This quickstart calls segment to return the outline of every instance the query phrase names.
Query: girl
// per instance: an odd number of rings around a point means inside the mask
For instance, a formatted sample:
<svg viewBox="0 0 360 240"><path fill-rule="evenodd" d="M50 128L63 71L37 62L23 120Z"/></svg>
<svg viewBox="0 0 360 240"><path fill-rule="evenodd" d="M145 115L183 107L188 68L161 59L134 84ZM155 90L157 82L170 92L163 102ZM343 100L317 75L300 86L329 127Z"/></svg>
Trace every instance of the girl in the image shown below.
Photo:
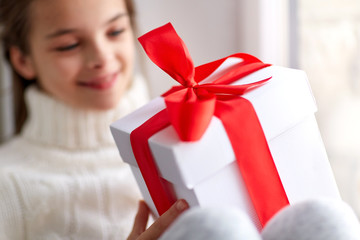
<svg viewBox="0 0 360 240"><path fill-rule="evenodd" d="M0 0L1 32L3 47L21 86L25 88L25 101L27 108L27 118L19 134L11 141L0 147L0 239L125 239L130 231L136 211L136 203L140 196L128 167L121 161L109 130L110 123L145 103L149 99L143 79L133 76L134 54L133 20L134 16L133 3L129 0ZM24 116L24 111L19 110L16 116ZM17 120L20 127L23 121L21 117Z"/></svg>
<svg viewBox="0 0 360 240"><path fill-rule="evenodd" d="M28 116L18 118L20 133L12 140L0 148L0 239L125 239L130 231L135 213L135 205L140 196L129 169L120 159L109 130L109 123L145 103L148 99L145 83L138 77L133 77L134 52L133 31L133 6L131 0L0 0L0 8L1 36L6 55L24 91L27 114L19 108L17 116ZM162 239L207 239L211 236L215 239L225 239L234 232L242 234L232 236L252 236L259 239L256 231L246 222L244 230L225 220L241 224L245 217L235 218L222 213L218 215L206 210L197 214L196 210L190 211L169 228L173 220L189 207L185 201L179 200L145 232L149 210L141 201L129 239L157 239L162 235ZM217 231L219 222L225 227L223 232ZM213 222L209 229L206 219ZM21 90L18 96L22 96Z"/></svg>

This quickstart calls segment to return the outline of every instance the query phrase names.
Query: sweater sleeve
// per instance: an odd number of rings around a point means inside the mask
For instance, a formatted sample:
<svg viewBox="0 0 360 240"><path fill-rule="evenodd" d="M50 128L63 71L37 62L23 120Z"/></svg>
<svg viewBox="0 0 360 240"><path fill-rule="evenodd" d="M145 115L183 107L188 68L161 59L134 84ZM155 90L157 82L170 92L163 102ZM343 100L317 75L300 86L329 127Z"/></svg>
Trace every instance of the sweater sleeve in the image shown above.
<svg viewBox="0 0 360 240"><path fill-rule="evenodd" d="M24 239L24 233L25 227L23 219L21 199L18 193L18 189L14 180L11 174L7 174L0 170L0 239L8 239L17 240Z"/></svg>

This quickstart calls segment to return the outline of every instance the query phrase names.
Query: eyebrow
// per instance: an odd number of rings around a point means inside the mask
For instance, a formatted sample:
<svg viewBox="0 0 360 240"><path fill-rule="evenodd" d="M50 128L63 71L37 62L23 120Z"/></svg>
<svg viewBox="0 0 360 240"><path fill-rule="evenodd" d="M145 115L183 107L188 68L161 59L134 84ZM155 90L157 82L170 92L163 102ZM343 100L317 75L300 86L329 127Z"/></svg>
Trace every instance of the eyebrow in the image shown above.
<svg viewBox="0 0 360 240"><path fill-rule="evenodd" d="M122 17L127 16L128 16L128 13L126 12L122 13L119 13L112 18L108 21L107 21L105 25L109 24L117 20Z"/></svg>
<svg viewBox="0 0 360 240"><path fill-rule="evenodd" d="M46 36L47 39L54 38L59 36L68 34L73 33L79 30L75 29L59 29L54 32L47 35ZM107 25L117 20L122 17L127 16L128 16L128 13L119 13L113 17L104 24L105 25Z"/></svg>

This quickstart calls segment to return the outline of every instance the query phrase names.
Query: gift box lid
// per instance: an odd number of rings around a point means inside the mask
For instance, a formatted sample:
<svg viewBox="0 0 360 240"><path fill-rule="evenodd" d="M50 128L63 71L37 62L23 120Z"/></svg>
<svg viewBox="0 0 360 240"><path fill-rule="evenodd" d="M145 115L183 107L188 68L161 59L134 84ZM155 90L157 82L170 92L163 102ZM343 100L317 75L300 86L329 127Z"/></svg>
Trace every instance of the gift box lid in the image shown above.
<svg viewBox="0 0 360 240"><path fill-rule="evenodd" d="M161 176L171 182L181 183L190 188L235 160L234 154L224 129L219 119L213 117L209 126L202 138L195 142L181 142L172 126L166 128L152 136L149 140L150 147L153 154ZM305 118L316 111L316 105L306 75L303 71L276 66L270 66L249 75L232 84L244 84L272 77L270 81L262 86L242 96L249 100L253 105L264 131L267 141L270 141L293 127ZM133 166L137 166L131 147L129 134L153 115L165 108L164 99L159 96L146 105L112 124L111 130L123 160ZM202 82L210 82L219 74L231 68L239 60L229 58L218 69ZM202 169L195 173L193 169Z"/></svg>

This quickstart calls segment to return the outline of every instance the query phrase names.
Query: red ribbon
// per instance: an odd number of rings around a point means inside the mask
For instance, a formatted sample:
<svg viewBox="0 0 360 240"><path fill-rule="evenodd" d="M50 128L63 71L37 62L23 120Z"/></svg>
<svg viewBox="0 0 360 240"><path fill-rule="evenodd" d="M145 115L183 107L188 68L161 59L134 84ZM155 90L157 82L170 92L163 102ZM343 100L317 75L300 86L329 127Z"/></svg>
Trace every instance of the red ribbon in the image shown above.
<svg viewBox="0 0 360 240"><path fill-rule="evenodd" d="M270 79L243 85L227 85L251 73L268 66L251 55L240 53L194 68L190 55L184 43L169 23L142 36L139 40L151 60L182 85L173 88L163 95L167 108L156 114L131 133L130 138L135 157L150 194L160 215L166 211L175 201L170 184L160 177L148 144L148 139L154 134L171 124L175 129L181 140L186 141L195 141L201 138L214 115L221 119L230 141L251 200L261 223L263 225L280 209L289 204L287 197L278 174L259 120L251 103L239 96L265 83ZM230 57L244 60L230 70L211 83L198 84L217 69L224 61Z"/></svg>

